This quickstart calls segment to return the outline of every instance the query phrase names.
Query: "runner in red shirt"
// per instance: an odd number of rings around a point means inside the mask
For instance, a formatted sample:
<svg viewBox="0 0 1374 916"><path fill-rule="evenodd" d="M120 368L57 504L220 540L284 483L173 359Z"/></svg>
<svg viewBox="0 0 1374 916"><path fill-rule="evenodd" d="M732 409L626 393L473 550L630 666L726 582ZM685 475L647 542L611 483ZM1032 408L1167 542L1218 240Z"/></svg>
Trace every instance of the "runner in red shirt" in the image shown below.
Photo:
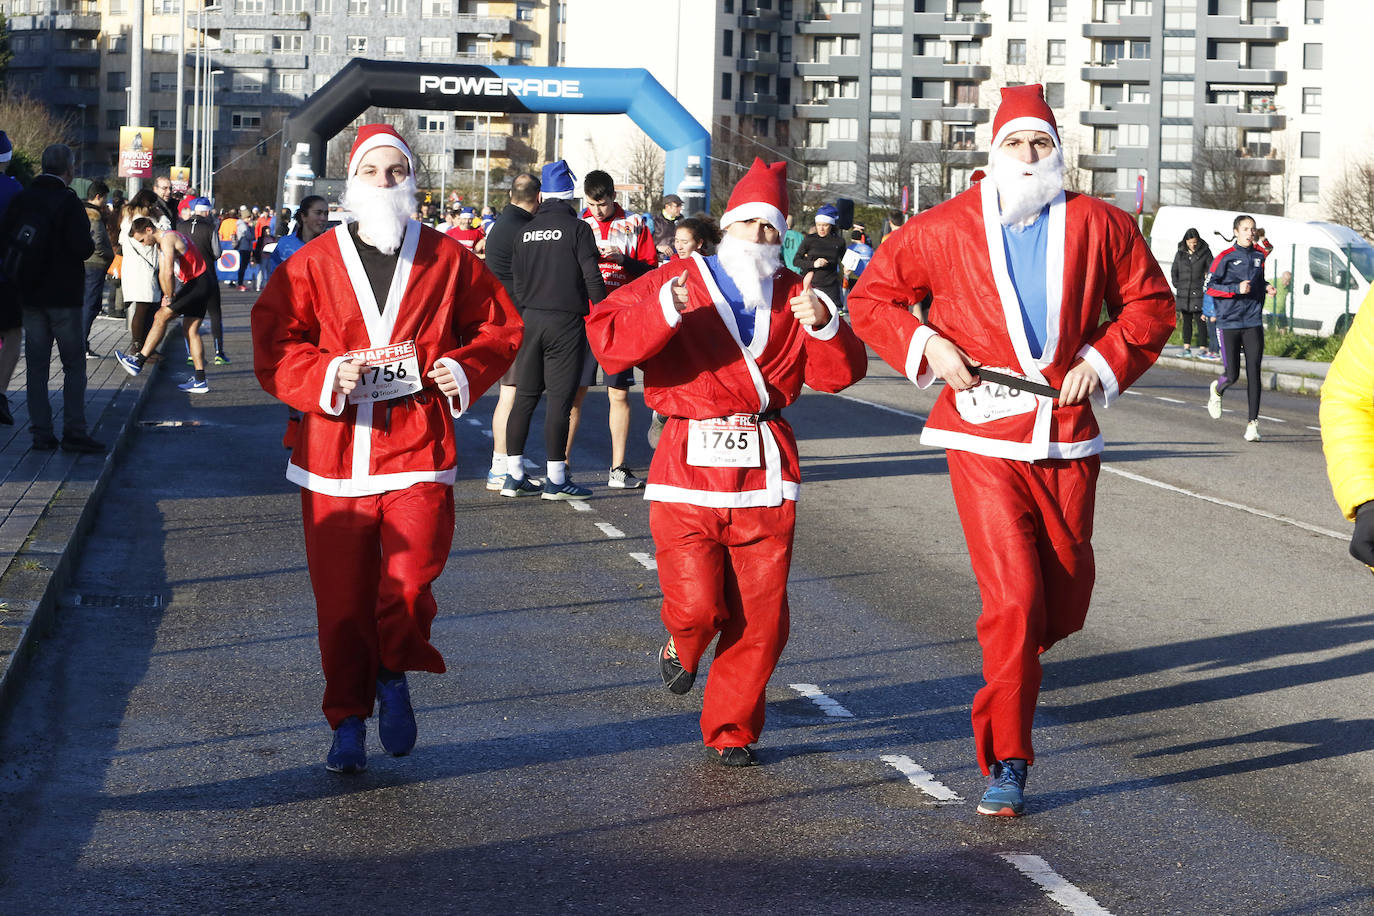
<svg viewBox="0 0 1374 916"><path fill-rule="evenodd" d="M473 225L475 213L472 207L464 207L459 212L457 223L453 228L448 229L445 234L459 242L469 251L480 256L484 254L484 243L485 235L482 229Z"/></svg>

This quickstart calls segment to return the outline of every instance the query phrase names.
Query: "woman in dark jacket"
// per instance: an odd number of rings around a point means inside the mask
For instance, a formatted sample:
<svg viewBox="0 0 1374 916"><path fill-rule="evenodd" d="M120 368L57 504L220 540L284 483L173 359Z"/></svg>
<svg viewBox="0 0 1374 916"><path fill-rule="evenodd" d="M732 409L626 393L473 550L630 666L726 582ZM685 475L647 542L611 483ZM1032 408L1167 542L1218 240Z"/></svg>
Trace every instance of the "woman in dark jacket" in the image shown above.
<svg viewBox="0 0 1374 916"><path fill-rule="evenodd" d="M1258 412L1260 405L1260 367L1264 348L1263 303L1266 293L1273 294L1274 288L1265 281L1265 253L1254 244L1255 220L1247 215L1240 215L1233 222L1235 244L1217 256L1212 263L1206 291L1214 300L1217 326L1220 336L1224 372L1221 378L1211 383L1207 408L1214 420L1222 417L1222 395L1227 388L1238 380L1240 371L1240 351L1245 353L1248 396L1248 421L1244 437L1246 441L1259 441Z"/></svg>
<svg viewBox="0 0 1374 916"><path fill-rule="evenodd" d="M1195 323L1197 345L1205 354L1208 349L1208 333L1202 315L1206 279L1212 259L1212 253L1196 228L1188 228L1178 246L1178 250L1172 263L1172 280L1175 291L1183 348L1183 356L1188 357L1192 355L1191 344Z"/></svg>

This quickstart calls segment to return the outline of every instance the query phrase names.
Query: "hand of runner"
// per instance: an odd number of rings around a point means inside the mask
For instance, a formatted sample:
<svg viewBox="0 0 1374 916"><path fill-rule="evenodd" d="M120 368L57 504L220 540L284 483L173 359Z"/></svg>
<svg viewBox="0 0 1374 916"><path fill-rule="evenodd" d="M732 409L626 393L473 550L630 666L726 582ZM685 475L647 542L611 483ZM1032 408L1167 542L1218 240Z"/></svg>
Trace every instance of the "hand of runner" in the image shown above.
<svg viewBox="0 0 1374 916"><path fill-rule="evenodd" d="M1095 369L1086 361L1079 359L1069 370L1060 386L1060 395L1058 402L1060 406L1071 406L1084 400L1094 391L1100 387L1100 378Z"/></svg>
<svg viewBox="0 0 1374 916"><path fill-rule="evenodd" d="M685 269L680 275L672 279L669 284L675 308L680 313L686 310L688 303L688 290L686 281L688 273Z"/></svg>
<svg viewBox="0 0 1374 916"><path fill-rule="evenodd" d="M955 390L965 390L979 383L977 377L969 371L969 367L981 365L950 341L938 336L933 336L927 341L924 351L924 357L934 374Z"/></svg>
<svg viewBox="0 0 1374 916"><path fill-rule="evenodd" d="M355 388L360 378L365 362L360 359L350 359L340 364L336 372L333 387L334 391L347 395Z"/></svg>
<svg viewBox="0 0 1374 916"><path fill-rule="evenodd" d="M795 319L803 325L816 329L823 327L831 321L830 311L811 288L812 278L812 272L807 272L803 278L801 292L790 300L790 306Z"/></svg>
<svg viewBox="0 0 1374 916"><path fill-rule="evenodd" d="M460 394L460 385L450 369L447 365L440 363L427 373L427 377L434 381L439 389L446 397L454 398Z"/></svg>

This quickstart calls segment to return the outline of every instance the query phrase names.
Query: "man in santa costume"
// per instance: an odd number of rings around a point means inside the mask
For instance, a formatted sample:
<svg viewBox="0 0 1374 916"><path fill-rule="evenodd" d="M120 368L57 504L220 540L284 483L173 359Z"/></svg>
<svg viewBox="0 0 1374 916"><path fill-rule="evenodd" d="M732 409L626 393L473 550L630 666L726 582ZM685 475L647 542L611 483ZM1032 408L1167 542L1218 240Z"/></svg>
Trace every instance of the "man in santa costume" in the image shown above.
<svg viewBox="0 0 1374 916"><path fill-rule="evenodd" d="M704 695L701 725L704 742L715 759L726 766L749 766L758 762L751 748L764 724L764 690L788 637L789 613L786 590L800 482L797 444L782 411L798 398L803 383L819 391L837 392L864 377L867 360L863 345L838 314L837 305L781 266L781 238L786 228L785 163L766 165L758 158L734 190L720 224L726 233L717 255L670 262L610 295L586 319L594 356L610 373L641 366L647 405L668 418L650 468L646 493L663 595L662 618L670 636L658 657L665 685L677 695L689 691L710 642L720 635Z"/></svg>
<svg viewBox="0 0 1374 916"><path fill-rule="evenodd" d="M521 322L500 283L464 247L410 218L415 199L412 151L389 125L363 125L351 150L343 204L358 218L310 241L274 273L252 312L255 371L264 389L304 415L286 477L301 486L306 553L316 600L325 691L323 709L335 736L325 766L345 774L366 768L365 723L377 700L379 736L384 749L397 757L411 751L417 737L405 671L444 672L445 662L429 638L437 607L430 586L444 568L453 537L456 446L453 423L511 364L521 337Z"/></svg>
<svg viewBox="0 0 1374 916"><path fill-rule="evenodd" d="M908 221L879 248L847 301L856 331L883 359L923 389L939 378L946 382L920 438L922 443L947 449L951 483L983 605L977 626L985 683L974 698L972 718L978 763L991 780L977 810L984 815L1017 816L1023 811L1027 767L1035 761L1030 732L1042 674L1038 654L1083 626L1095 578L1091 540L1095 491L1103 443L1089 400L1106 408L1154 362L1174 327L1171 290L1129 214L1107 203L1063 190L1063 157L1057 126L1038 84L1002 89L987 179L954 198ZM1059 392L1052 397L1010 384L980 383L979 366ZM910 309L928 294L934 295L925 324Z"/></svg>

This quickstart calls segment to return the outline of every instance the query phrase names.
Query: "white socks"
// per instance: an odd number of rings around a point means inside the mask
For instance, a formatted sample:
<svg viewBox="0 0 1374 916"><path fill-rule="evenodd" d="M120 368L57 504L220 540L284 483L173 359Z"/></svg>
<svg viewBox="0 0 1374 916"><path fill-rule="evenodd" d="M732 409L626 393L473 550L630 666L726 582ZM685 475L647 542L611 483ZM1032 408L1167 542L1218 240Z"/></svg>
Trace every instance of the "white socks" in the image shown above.
<svg viewBox="0 0 1374 916"><path fill-rule="evenodd" d="M547 461L547 472L548 480L552 482L555 486L561 486L566 482L567 476L567 461Z"/></svg>
<svg viewBox="0 0 1374 916"><path fill-rule="evenodd" d="M507 455L494 452L491 460L490 473L495 474L503 475L507 473Z"/></svg>
<svg viewBox="0 0 1374 916"><path fill-rule="evenodd" d="M506 473L518 481L525 479L525 473L523 461L523 455L509 455L506 459Z"/></svg>

